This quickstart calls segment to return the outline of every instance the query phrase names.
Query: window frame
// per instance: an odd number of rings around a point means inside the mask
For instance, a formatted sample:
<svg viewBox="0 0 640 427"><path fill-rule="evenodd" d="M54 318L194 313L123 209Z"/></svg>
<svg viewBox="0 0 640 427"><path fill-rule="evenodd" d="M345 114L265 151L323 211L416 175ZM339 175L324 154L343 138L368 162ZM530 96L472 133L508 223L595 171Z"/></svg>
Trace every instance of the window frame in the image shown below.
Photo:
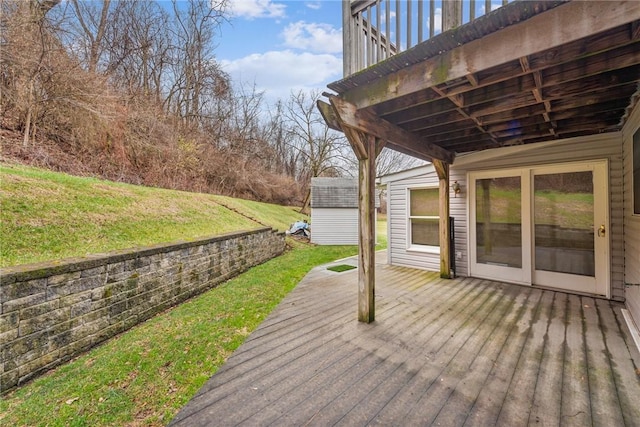
<svg viewBox="0 0 640 427"><path fill-rule="evenodd" d="M440 216L411 215L411 192L418 190L434 190L439 193L439 186L435 186L424 186L406 187L406 218L407 222L406 249L408 251L421 252L433 254L440 254L440 246L414 244L412 240L412 220L417 219L438 220L438 234L439 232L439 222Z"/></svg>

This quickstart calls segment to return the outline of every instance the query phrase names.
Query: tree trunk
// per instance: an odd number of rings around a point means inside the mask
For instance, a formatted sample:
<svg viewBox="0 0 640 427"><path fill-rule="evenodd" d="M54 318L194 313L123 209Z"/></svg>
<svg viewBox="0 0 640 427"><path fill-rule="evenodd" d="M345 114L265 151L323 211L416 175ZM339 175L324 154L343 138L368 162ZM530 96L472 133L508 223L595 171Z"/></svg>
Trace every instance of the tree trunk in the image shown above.
<svg viewBox="0 0 640 427"><path fill-rule="evenodd" d="M29 83L28 100L28 106L25 121L23 143L23 147L26 148L29 146L32 117L33 106L34 100L33 101L34 82L32 78Z"/></svg>

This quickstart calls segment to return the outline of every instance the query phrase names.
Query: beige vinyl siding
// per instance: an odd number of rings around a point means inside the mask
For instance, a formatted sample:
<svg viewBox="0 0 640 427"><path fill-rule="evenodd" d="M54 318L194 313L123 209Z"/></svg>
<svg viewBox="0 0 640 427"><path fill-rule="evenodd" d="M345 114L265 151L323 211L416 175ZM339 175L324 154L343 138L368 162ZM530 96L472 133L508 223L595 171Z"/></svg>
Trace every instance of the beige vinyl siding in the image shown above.
<svg viewBox="0 0 640 427"><path fill-rule="evenodd" d="M313 208L311 215L311 242L320 245L358 245L358 209L350 208Z"/></svg>
<svg viewBox="0 0 640 427"><path fill-rule="evenodd" d="M388 240L389 248L389 263L394 265L411 267L435 271L439 271L439 255L436 253L430 253L408 250L408 188L437 188L438 184L438 179L434 169L430 167L430 171L425 174L390 183L388 197L388 206L389 236Z"/></svg>
<svg viewBox="0 0 640 427"><path fill-rule="evenodd" d="M640 215L633 215L633 199L632 195L633 187L633 154L632 149L633 135L640 127L640 107L636 107L623 131L624 180L624 239L625 251L625 267L624 274L625 282L631 284L640 284ZM637 325L640 326L640 286L626 286L626 304L634 319Z"/></svg>
<svg viewBox="0 0 640 427"><path fill-rule="evenodd" d="M487 170L551 164L581 161L607 159L609 168L610 212L609 225L611 247L611 298L617 300L624 300L624 266L625 260L623 202L623 176L622 141L620 132L544 143L485 151L477 154L461 157L454 162L453 169L458 173L463 170L470 171Z"/></svg>
<svg viewBox="0 0 640 427"><path fill-rule="evenodd" d="M388 260L390 264L434 271L440 271L440 257L439 253L421 251L408 249L409 245L408 238L408 190L414 188L438 188L439 181L436 173L432 166L422 167L423 173L388 183L388 229L389 235ZM463 193L455 199L451 198L451 216L455 216L456 238L456 250L461 251L464 255L463 259L456 260L456 273L463 276L467 274L466 259L466 212L464 188L465 184L464 175L457 175L452 172L451 184L456 178L463 188Z"/></svg>
<svg viewBox="0 0 640 427"><path fill-rule="evenodd" d="M454 197L453 192L450 192L450 216L454 217L455 223L455 250L456 254L454 254L456 269L456 275L461 276L468 276L468 216L467 212L468 200L468 185L465 171L460 171L450 168L450 184L457 180L461 187L461 193Z"/></svg>

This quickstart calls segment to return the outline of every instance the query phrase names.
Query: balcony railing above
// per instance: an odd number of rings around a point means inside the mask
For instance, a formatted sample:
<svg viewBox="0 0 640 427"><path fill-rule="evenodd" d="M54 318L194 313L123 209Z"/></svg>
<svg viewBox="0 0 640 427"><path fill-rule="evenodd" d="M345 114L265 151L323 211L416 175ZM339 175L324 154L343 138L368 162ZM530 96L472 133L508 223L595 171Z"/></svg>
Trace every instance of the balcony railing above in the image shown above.
<svg viewBox="0 0 640 427"><path fill-rule="evenodd" d="M384 60L393 55L431 38L445 30L457 27L504 5L513 0L344 0L343 5L343 41L344 73L345 77Z"/></svg>

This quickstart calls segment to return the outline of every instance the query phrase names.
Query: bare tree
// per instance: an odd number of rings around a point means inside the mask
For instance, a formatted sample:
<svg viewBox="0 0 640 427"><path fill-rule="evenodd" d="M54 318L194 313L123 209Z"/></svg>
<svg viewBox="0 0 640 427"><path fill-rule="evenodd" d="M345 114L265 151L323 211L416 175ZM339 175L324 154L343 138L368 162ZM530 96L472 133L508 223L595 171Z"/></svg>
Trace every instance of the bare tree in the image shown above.
<svg viewBox="0 0 640 427"><path fill-rule="evenodd" d="M106 41L103 62L104 73L108 75L112 84L132 98L160 103L164 101L175 77L171 75L169 68L174 58L175 45L171 30L172 20L170 11L157 2L137 1L119 1L112 9L106 30Z"/></svg>
<svg viewBox="0 0 640 427"><path fill-rule="evenodd" d="M268 109L263 95L253 87L234 89L228 75L222 71L214 56L220 23L226 18L227 0L118 1L106 0L0 0L2 11L0 18L0 106L3 112L2 124L23 132L25 147L35 138L36 123L39 137L47 138L72 152L80 168L92 167L92 173L106 171L110 178L183 189L208 189L226 194L271 201L299 202L312 176L337 176L349 173L351 152L343 136L328 129L314 106L319 94L299 91Z"/></svg>
<svg viewBox="0 0 640 427"><path fill-rule="evenodd" d="M1 65L3 77L2 81L3 109L13 107L17 111L23 132L23 147L28 146L33 131L33 124L39 105L42 84L45 74L51 70L47 63L51 58L51 51L56 48L51 37L51 30L46 19L47 13L58 4L61 0L30 0L23 2L2 1L2 41L0 46L3 53Z"/></svg>
<svg viewBox="0 0 640 427"><path fill-rule="evenodd" d="M423 165L425 162L417 158L386 148L384 148L376 160L376 172L377 176L382 176Z"/></svg>
<svg viewBox="0 0 640 427"><path fill-rule="evenodd" d="M316 107L316 103L320 96L319 92L308 93L301 90L291 94L286 109L285 114L288 124L289 132L287 137L289 148L299 154L299 163L297 180L306 188L307 195L302 210L307 211L309 200L309 186L311 177L326 176L338 176L342 174L349 163L346 159L352 154L343 135L328 128Z"/></svg>
<svg viewBox="0 0 640 427"><path fill-rule="evenodd" d="M96 72L100 58L105 48L106 43L107 27L109 21L111 0L93 1L89 2L76 0L71 0L71 4L75 14L76 21L79 27L78 31L82 36L77 37L78 45L82 47L82 53L89 72Z"/></svg>
<svg viewBox="0 0 640 427"><path fill-rule="evenodd" d="M273 152L273 158L271 162L271 170L276 173L285 175L295 179L298 175L298 168L300 165L300 160L302 155L300 150L292 148L288 143L288 139L289 131L285 117L285 105L282 100L278 100L274 108L270 110L269 119L264 127L265 139L268 140Z"/></svg>
<svg viewBox="0 0 640 427"><path fill-rule="evenodd" d="M168 97L175 113L181 117L186 125L199 125L207 105L210 101L228 90L228 79L219 67L213 54L216 32L220 24L224 20L228 0L188 0L186 8L176 0L172 0L175 21L172 38L174 45L173 75L176 77Z"/></svg>

